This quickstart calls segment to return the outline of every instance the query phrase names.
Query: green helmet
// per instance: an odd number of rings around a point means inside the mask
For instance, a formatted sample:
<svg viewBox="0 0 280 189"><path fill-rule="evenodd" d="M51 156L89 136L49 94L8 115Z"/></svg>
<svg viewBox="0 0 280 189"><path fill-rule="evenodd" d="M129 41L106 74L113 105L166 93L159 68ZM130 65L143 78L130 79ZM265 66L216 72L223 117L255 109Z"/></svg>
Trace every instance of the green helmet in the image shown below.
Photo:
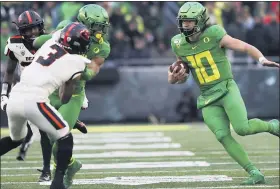
<svg viewBox="0 0 280 189"><path fill-rule="evenodd" d="M93 34L98 31L99 31L103 34L107 34L108 33L108 29L110 25L109 22L109 17L107 11L102 7L98 5L94 4L90 4L82 7L79 11L77 18L78 21L83 24L89 28L92 34Z"/></svg>
<svg viewBox="0 0 280 189"><path fill-rule="evenodd" d="M201 31L205 28L206 24L207 20L208 22L209 17L207 16L206 9L203 5L197 2L188 2L184 4L179 10L177 18L178 23L178 27L181 33L182 33L187 37L191 36ZM183 28L182 24L184 20L193 21L195 21L195 26L191 30L184 28Z"/></svg>

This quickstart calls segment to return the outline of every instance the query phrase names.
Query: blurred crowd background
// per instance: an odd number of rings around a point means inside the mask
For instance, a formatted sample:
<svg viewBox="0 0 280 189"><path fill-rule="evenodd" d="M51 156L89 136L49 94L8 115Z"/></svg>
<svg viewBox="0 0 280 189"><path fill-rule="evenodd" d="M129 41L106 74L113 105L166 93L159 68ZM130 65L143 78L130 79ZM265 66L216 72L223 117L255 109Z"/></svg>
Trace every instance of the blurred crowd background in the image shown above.
<svg viewBox="0 0 280 189"><path fill-rule="evenodd" d="M111 45L111 53L99 74L91 81L87 82L87 96L91 104L86 111L81 114L81 120L91 123L106 121L113 122L125 122L129 120L139 121L148 120L155 123L162 122L187 122L202 118L196 107L196 98L200 92L191 77L186 85L168 85L167 80L166 67L175 61L175 57L170 48L170 41L173 36L179 33L176 17L180 7L184 2L99 2L1 2L1 73L5 70L7 57L3 55L4 50L8 37L17 33L15 26L12 22L16 20L19 14L26 10L35 10L44 18L46 31L50 32L54 30L59 22L65 19L75 21L79 9L86 4L97 3L104 7L109 12L111 26L107 37ZM212 24L218 24L224 27L229 35L242 40L257 47L269 59L279 62L279 22L280 18L279 7L279 2L200 2L206 6ZM272 117L279 116L279 77L279 71L275 69L266 69L245 54L228 50L227 55L232 63L233 73L242 93L250 117ZM0 123L6 126L6 121Z"/></svg>
<svg viewBox="0 0 280 189"><path fill-rule="evenodd" d="M139 2L92 2L97 3L104 7L109 12L111 25L110 32L108 36L112 49L109 59L113 60L117 59L138 58L173 57L170 47L170 40L172 36L178 33L176 17L180 6L185 2ZM279 48L279 22L280 18L279 7L279 2L200 2L207 7L210 18L210 22L222 25L230 35L247 42L255 46L268 56L278 56L280 51ZM16 20L19 14L26 10L32 9L38 12L45 20L45 27L48 32L52 31L57 25L61 21L65 19L75 21L78 10L83 6L91 2L1 2L1 54L3 51L7 38L13 34L17 33L15 26L11 22ZM245 56L244 54L236 53L229 53L229 56ZM6 56L1 56L1 60L5 60Z"/></svg>

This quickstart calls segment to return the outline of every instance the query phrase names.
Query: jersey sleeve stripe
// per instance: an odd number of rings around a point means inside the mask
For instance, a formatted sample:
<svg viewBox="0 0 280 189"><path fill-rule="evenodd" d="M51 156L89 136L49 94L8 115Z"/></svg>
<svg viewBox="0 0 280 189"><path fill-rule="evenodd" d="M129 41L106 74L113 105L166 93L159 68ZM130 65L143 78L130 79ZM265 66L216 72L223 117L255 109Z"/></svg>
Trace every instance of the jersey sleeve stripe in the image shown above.
<svg viewBox="0 0 280 189"><path fill-rule="evenodd" d="M63 122L45 103L38 103L38 106L39 110L50 123L58 130L66 127L66 126Z"/></svg>
<svg viewBox="0 0 280 189"><path fill-rule="evenodd" d="M28 20L29 24L33 23L32 22L32 19L30 15L29 11L26 11L26 13Z"/></svg>
<svg viewBox="0 0 280 189"><path fill-rule="evenodd" d="M23 37L19 35L18 35L14 36L12 36L11 39L19 39Z"/></svg>

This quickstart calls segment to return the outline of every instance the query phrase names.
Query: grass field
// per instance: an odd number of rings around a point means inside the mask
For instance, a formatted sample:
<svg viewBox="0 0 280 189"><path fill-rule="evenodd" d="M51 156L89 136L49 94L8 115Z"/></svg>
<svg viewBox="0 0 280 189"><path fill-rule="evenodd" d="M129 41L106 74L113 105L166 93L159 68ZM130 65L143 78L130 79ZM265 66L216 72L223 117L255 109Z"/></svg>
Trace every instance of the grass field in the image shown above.
<svg viewBox="0 0 280 189"><path fill-rule="evenodd" d="M75 139L74 156L81 160L83 167L76 176L72 189L129 189L136 188L140 189L157 188L202 188L220 188L279 188L279 139L274 136L267 134L260 134L253 136L241 137L233 134L236 139L244 146L248 153L250 158L265 175L267 183L266 185L248 186L244 186L238 185L247 177L247 173L242 170L225 152L222 147L216 140L213 134L202 123L198 123L187 126L177 125L153 126L124 126L100 127L90 127L90 132L86 135L80 134L75 131L74 138ZM1 189L46 189L50 186L43 185L39 185L36 181L40 173L35 170L42 167L42 159L40 146L37 138L36 138L24 162L19 162L15 160L17 149L10 152L1 158ZM2 137L8 134L6 129L2 130Z"/></svg>

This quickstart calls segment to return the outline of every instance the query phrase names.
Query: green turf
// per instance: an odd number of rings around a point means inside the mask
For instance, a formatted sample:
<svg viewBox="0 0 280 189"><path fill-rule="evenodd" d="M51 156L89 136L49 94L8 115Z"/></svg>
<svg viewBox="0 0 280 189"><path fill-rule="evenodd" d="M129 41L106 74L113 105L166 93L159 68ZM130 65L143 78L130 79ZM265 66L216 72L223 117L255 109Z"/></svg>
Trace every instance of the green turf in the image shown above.
<svg viewBox="0 0 280 189"><path fill-rule="evenodd" d="M245 188L245 187L238 185L247 177L247 173L242 170L224 151L222 147L216 140L213 134L202 124L198 125L187 130L176 129L176 124L174 130L162 131L165 137L172 137L172 143L177 143L181 144L181 148L169 149L132 149L102 150L86 150L74 151L74 153L88 153L86 154L119 151L135 151L139 152L166 151L190 151L196 154L194 156L158 157L106 157L81 159L83 164L108 164L138 162L158 162L203 161L210 163L209 167L184 167L162 168L106 169L93 169L91 170L83 169L76 175L75 179L101 179L111 177L118 177L121 182L121 177L158 176L170 176L177 178L184 176L207 175L225 175L232 178L232 181L183 182L170 182L138 185L134 186L110 184L74 185L70 188L77 189L128 189L137 188L138 189L159 188ZM39 142L35 141L29 151L25 162L19 162L15 160L17 149L10 152L1 158L1 189L46 189L50 186L41 186L36 183L39 173L36 171L36 167L40 168L42 166L41 151ZM247 187L246 188L279 188L279 138L268 134L260 134L253 136L241 137L233 134L236 139L243 145L248 152L250 158L266 176L267 185ZM101 144L85 144L88 145L103 145ZM147 130L147 132L154 132L155 130L151 131ZM26 170L21 168L30 168ZM145 129L140 131L145 132Z"/></svg>

